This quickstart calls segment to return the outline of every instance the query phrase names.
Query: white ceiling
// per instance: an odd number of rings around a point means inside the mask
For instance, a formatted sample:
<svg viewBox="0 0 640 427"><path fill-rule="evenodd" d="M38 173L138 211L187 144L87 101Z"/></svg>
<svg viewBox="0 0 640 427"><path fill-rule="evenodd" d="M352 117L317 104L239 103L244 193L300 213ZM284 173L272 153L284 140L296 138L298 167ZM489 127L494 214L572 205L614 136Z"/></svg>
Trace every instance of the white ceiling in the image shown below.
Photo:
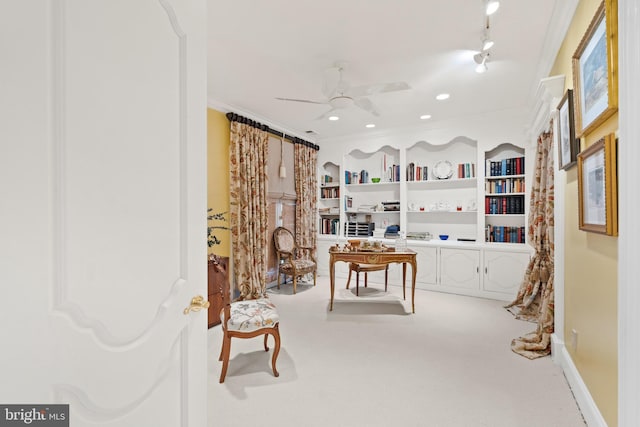
<svg viewBox="0 0 640 427"><path fill-rule="evenodd" d="M502 0L500 9L491 18L490 35L495 42L486 74L477 74L472 56L479 51L485 22L484 5L482 0L231 0L208 0L208 97L210 106L236 112L313 141L331 137L368 132L364 124L375 123L377 132L417 126L431 127L453 119L510 109L532 110L538 82L548 74L562 38L558 16L563 14L563 0ZM324 71L338 61L346 61L345 79L353 86L385 82L404 81L411 85L411 90L371 95L370 99L381 113L379 118L355 107L340 112L340 121L317 120L330 106L281 101L275 97L306 99L323 101L322 86ZM434 96L443 92L451 93L451 99L437 102ZM432 118L426 122L419 119L421 114L431 114ZM315 131L317 135L304 134L309 130Z"/></svg>

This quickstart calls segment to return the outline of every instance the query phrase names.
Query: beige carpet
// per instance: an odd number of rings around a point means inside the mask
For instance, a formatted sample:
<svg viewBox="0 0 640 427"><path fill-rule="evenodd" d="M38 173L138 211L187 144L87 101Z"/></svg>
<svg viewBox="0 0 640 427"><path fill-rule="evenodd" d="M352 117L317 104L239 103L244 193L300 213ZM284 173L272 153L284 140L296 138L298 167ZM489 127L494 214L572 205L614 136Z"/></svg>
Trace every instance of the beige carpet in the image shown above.
<svg viewBox="0 0 640 427"><path fill-rule="evenodd" d="M280 378L273 377L270 365L270 354L263 351L261 338L232 340L230 364L225 383L219 385L221 332L219 326L209 330L209 426L351 427L404 426L572 427L585 425L561 370L549 357L530 361L510 351L510 340L534 329L534 324L516 320L502 306L504 302L416 290L416 314L410 314L410 296L402 302L402 288L390 286L389 294L383 294L384 285L371 284L356 298L339 279L333 311L329 312L329 278L319 276L317 286L298 285L298 294L292 295L291 285L270 291L270 297L278 308L281 318L282 348L277 362Z"/></svg>

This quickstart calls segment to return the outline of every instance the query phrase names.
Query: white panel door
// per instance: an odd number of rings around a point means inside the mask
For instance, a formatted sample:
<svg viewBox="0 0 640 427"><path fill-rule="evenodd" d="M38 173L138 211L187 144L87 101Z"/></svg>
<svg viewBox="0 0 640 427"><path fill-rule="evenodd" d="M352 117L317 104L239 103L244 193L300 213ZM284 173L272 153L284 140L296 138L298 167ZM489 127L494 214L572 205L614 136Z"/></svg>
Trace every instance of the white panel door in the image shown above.
<svg viewBox="0 0 640 427"><path fill-rule="evenodd" d="M0 338L2 349L0 403L70 403L71 426L204 426L206 422L206 311L182 314L194 295L206 295L206 9L204 0L79 0L39 1L5 0L0 18L3 94L0 98L0 129L1 259Z"/></svg>
<svg viewBox="0 0 640 427"><path fill-rule="evenodd" d="M436 285L438 276L437 267L437 256L438 248L434 247L419 247L415 246L410 248L416 251L416 256L418 268L417 267L416 286L418 288L424 288L424 285Z"/></svg>
<svg viewBox="0 0 640 427"><path fill-rule="evenodd" d="M479 276L480 251L472 249L464 249L440 248L440 270L441 278L440 285L445 286L472 289L476 290L479 289Z"/></svg>
<svg viewBox="0 0 640 427"><path fill-rule="evenodd" d="M524 278L524 274L531 256L527 253L492 250L485 249L484 254L484 271L483 286L484 290L493 292L504 293L506 297L510 297L515 298L518 290Z"/></svg>

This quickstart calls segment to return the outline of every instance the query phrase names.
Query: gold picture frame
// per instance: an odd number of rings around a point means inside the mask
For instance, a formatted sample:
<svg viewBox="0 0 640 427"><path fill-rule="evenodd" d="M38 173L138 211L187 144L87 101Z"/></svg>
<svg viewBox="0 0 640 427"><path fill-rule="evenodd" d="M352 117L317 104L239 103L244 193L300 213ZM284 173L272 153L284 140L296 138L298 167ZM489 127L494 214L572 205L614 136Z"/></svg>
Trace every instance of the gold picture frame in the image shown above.
<svg viewBox="0 0 640 427"><path fill-rule="evenodd" d="M587 30L573 56L573 72L576 131L576 136L580 137L589 133L617 111L618 107L618 61L617 46L618 42L617 31L617 0L605 0L600 5Z"/></svg>
<svg viewBox="0 0 640 427"><path fill-rule="evenodd" d="M579 209L579 226L581 230L614 236L618 236L617 211L617 142L615 134L610 134L596 142L578 154L578 187Z"/></svg>

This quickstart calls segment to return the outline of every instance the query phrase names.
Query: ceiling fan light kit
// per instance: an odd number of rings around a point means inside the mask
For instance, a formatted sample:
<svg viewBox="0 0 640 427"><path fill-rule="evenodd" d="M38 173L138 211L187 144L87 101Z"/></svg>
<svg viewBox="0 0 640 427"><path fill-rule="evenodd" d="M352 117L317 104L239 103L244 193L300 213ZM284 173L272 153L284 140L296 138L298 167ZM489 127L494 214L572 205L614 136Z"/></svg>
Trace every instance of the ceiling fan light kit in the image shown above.
<svg viewBox="0 0 640 427"><path fill-rule="evenodd" d="M276 97L276 99L284 101L305 103L312 104L321 104L328 105L332 108L320 116L316 119L321 119L338 120L337 116L330 114L337 110L341 110L348 109L354 106L363 110L375 116L379 116L378 110L368 97L372 95L410 89L410 86L405 82L381 83L355 87L351 87L343 77L345 63L337 63L335 66L325 70L322 88L322 92L326 99L325 101L317 101L304 99Z"/></svg>

